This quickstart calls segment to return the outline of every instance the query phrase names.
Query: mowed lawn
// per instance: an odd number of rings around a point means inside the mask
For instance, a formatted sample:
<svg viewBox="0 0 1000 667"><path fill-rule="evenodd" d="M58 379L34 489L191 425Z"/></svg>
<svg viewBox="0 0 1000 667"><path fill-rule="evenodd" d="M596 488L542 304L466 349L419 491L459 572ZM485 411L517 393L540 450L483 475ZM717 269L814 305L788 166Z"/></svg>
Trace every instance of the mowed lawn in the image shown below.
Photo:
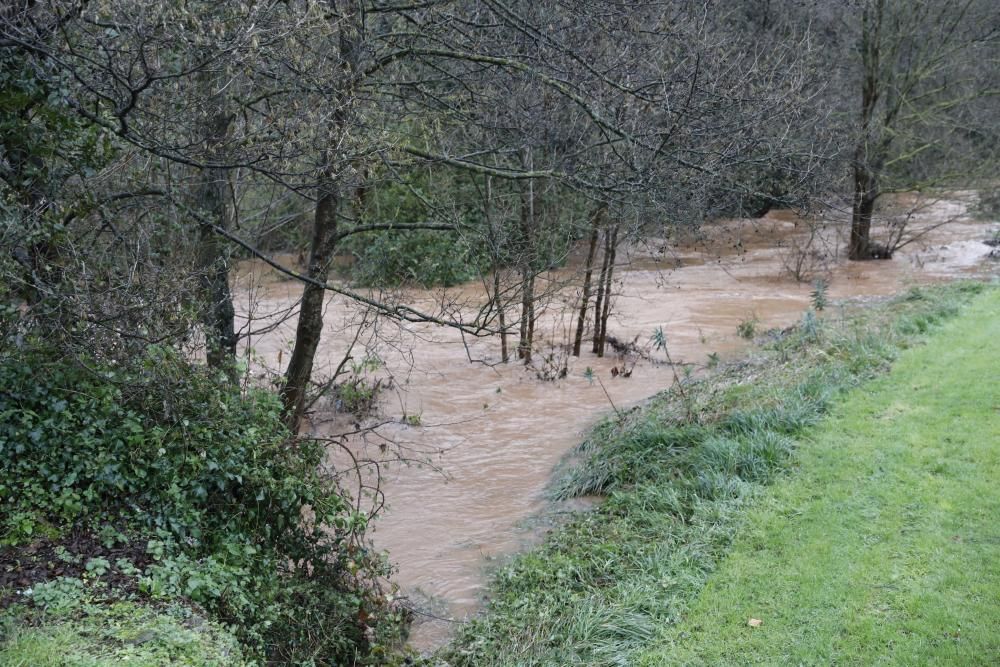
<svg viewBox="0 0 1000 667"><path fill-rule="evenodd" d="M989 290L962 314L931 334L926 344L903 352L890 374L851 393L799 447L796 470L770 488L684 621L666 632L640 662L644 665L889 665L1000 665L1000 290Z"/></svg>

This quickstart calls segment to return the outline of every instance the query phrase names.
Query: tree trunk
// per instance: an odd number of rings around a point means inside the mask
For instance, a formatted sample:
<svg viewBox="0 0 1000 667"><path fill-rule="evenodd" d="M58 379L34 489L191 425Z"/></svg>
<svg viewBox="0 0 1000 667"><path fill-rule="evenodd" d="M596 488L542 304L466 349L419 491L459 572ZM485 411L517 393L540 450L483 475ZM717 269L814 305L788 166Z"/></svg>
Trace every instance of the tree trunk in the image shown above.
<svg viewBox="0 0 1000 667"><path fill-rule="evenodd" d="M591 295L593 266L595 260L599 236L600 221L607 207L602 203L593 214L591 222L591 229L582 290L581 302L573 348L573 356L580 356L587 311Z"/></svg>
<svg viewBox="0 0 1000 667"><path fill-rule="evenodd" d="M202 320L205 330L207 363L212 367L225 369L230 378L235 381L235 358L237 343L235 331L235 313L228 279L229 259L223 239L207 224L200 228L200 244L198 256L198 271L202 303ZM225 230L231 229L235 214L230 205L228 170L220 168L202 168L198 198L198 206L212 223ZM210 110L203 128L203 136L206 146L206 155L210 158L220 158L222 146L228 136L233 116L226 113L224 100L211 89L215 84L215 77L205 77L206 103Z"/></svg>
<svg viewBox="0 0 1000 667"><path fill-rule="evenodd" d="M531 363L536 320L535 315L535 275L531 274L529 281L529 285L530 297L527 302L527 319L528 323L527 332L527 338L525 364Z"/></svg>
<svg viewBox="0 0 1000 667"><path fill-rule="evenodd" d="M508 333L506 323L506 308L501 295L502 282L501 277L502 267L502 242L500 226L501 223L493 218L492 203L492 179L488 174L485 179L484 216L489 226L489 237L493 255L493 304L497 312L500 335L502 363L509 363Z"/></svg>
<svg viewBox="0 0 1000 667"><path fill-rule="evenodd" d="M341 199L334 165L338 151L328 147L324 153L316 188L316 199L307 275L311 280L304 288L300 305L294 346L285 375L285 381L281 391L283 421L292 432L297 432L305 409L305 400L323 327L323 310L326 292L325 288L337 241L338 217ZM356 2L347 2L338 25L339 33L339 49L344 77L339 86L340 92L332 114L329 146L336 146L345 136L349 115L349 107L354 97L351 81L357 69L363 28L361 14Z"/></svg>
<svg viewBox="0 0 1000 667"><path fill-rule="evenodd" d="M285 375L285 382L281 392L284 420L290 431L297 432L305 404L306 394L311 377L315 356L321 337L323 325L323 307L327 291L321 286L310 282L305 285L302 296L294 346ZM319 197L316 204L307 276L319 284L327 281L334 250L337 227L337 212L340 201L332 176L327 168L323 175L319 187Z"/></svg>
<svg viewBox="0 0 1000 667"><path fill-rule="evenodd" d="M605 241L600 274L599 274L595 305L595 310L592 352L598 355L601 348L601 339L600 324L605 294L604 289L609 263L608 240L610 232L609 228L604 230Z"/></svg>
<svg viewBox="0 0 1000 667"><path fill-rule="evenodd" d="M522 189L520 218L521 222L521 255L520 259L521 269L521 315L519 331L518 358L523 360L526 365L530 363L532 359L534 324L534 309L535 235L536 217L533 179L527 179L526 190ZM526 168L532 169L532 154L527 150Z"/></svg>
<svg viewBox="0 0 1000 667"><path fill-rule="evenodd" d="M874 256L871 240L871 225L874 206L879 194L877 168L881 161L878 155L881 143L876 135L875 115L880 95L880 49L884 0L875 0L874 4L868 3L862 12L861 50L863 71L860 130L854 157L854 189L851 226L848 254L849 260L869 260Z"/></svg>
<svg viewBox="0 0 1000 667"><path fill-rule="evenodd" d="M873 258L873 250L870 236L872 217L877 195L877 177L863 164L856 164L854 168L854 196L853 200L851 230L847 256L851 260L867 260Z"/></svg>
<svg viewBox="0 0 1000 667"><path fill-rule="evenodd" d="M521 289L521 316L519 330L518 358L529 364L532 359L532 339L534 327L533 325L534 277L531 273L531 268L523 269Z"/></svg>
<svg viewBox="0 0 1000 667"><path fill-rule="evenodd" d="M610 315L613 277L616 257L617 237L620 225L616 223L610 231L606 245L605 252L609 256L605 282L603 288L604 292L603 309L600 314L599 339L597 353L600 358L604 356L607 334L607 323Z"/></svg>
<svg viewBox="0 0 1000 667"><path fill-rule="evenodd" d="M505 306L502 301L501 296L501 281L500 268L498 265L494 267L494 305L497 309L500 333L501 349L501 358L503 363L509 363L508 336L506 328Z"/></svg>

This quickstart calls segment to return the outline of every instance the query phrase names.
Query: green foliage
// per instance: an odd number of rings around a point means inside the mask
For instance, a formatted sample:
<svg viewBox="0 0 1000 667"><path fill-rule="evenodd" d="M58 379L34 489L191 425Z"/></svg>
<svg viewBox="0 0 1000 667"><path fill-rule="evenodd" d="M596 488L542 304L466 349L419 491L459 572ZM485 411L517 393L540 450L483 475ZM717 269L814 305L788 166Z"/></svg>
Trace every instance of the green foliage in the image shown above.
<svg viewBox="0 0 1000 667"><path fill-rule="evenodd" d="M210 371L189 365L172 352L154 347L134 368L110 367L91 360L66 361L45 349L30 349L0 360L0 432L0 537L14 546L44 534L51 537L69 529L89 531L104 540L138 542L152 563L140 573L101 557L84 560L85 573L98 579L105 574L130 576L138 590L155 599L194 601L224 622L233 623L252 652L291 663L313 655L336 664L365 659L395 618L373 581L386 573L386 565L362 545L367 518L354 512L334 483L318 472L325 453L321 442L291 439L280 421L280 405L272 393L250 389L244 396Z"/></svg>
<svg viewBox="0 0 1000 667"><path fill-rule="evenodd" d="M475 277L487 264L484 248L471 240L475 235L470 233L480 222L470 195L450 177L440 184L424 172L417 172L404 183L390 182L375 188L368 193L368 200L360 217L360 224L417 224L431 221L444 222L427 206L428 198L424 192L437 188L447 188L459 202L451 220L459 220L464 231L412 230L383 230L355 234L346 239L341 249L355 257L350 269L351 279L361 285L379 287L395 287L404 285L433 286L451 286Z"/></svg>
<svg viewBox="0 0 1000 667"><path fill-rule="evenodd" d="M102 667L124 664L149 665L189 665L193 667L234 667L247 664L234 637L216 623L209 621L190 608L178 604L151 606L122 601L109 604L102 598L102 591L87 588L80 580L63 578L35 587L32 593L35 609L18 609L4 618L0 630L0 665Z"/></svg>
<svg viewBox="0 0 1000 667"><path fill-rule="evenodd" d="M654 347L657 351L667 351L667 344L666 335L661 326L657 326L654 330L651 340Z"/></svg>
<svg viewBox="0 0 1000 667"><path fill-rule="evenodd" d="M818 336L820 328L820 321L813 310L810 309L804 312L800 325L800 329L803 333L805 335L811 338L814 338Z"/></svg>
<svg viewBox="0 0 1000 667"><path fill-rule="evenodd" d="M828 292L829 284L827 280L823 278L818 278L814 281L813 290L810 295L811 302L814 309L818 312L823 311L828 304Z"/></svg>
<svg viewBox="0 0 1000 667"><path fill-rule="evenodd" d="M40 243L56 243L64 233L63 218L65 211L57 210L61 198L54 194L73 176L88 177L113 156L113 146L109 135L97 126L85 122L68 106L65 76L42 72L44 67L19 50L0 49L0 148L3 152L6 177L0 180L0 230L9 245L14 240L26 247ZM77 203L81 208L89 205L88 198L82 195Z"/></svg>
<svg viewBox="0 0 1000 667"><path fill-rule="evenodd" d="M753 314L740 321L737 326L737 334L742 338L746 340L751 340L755 337L759 320L755 314Z"/></svg>
<svg viewBox="0 0 1000 667"><path fill-rule="evenodd" d="M475 248L456 232L414 230L410 231L391 231L366 234L363 242L354 242L348 247L356 259L350 270L353 281L363 286L388 287L414 285L423 287L442 286L451 286L474 278L484 263L477 255Z"/></svg>
<svg viewBox="0 0 1000 667"><path fill-rule="evenodd" d="M48 188L52 179L63 178L69 173L81 170L83 175L89 175L97 165L106 160L111 148L108 135L98 128L84 121L69 107L63 86L68 83L55 75L41 76L37 63L29 62L22 52L3 48L0 52L0 139L12 163L9 167L17 170L21 179L14 187ZM7 180L0 183L10 185Z"/></svg>
<svg viewBox="0 0 1000 667"><path fill-rule="evenodd" d="M382 361L377 355L369 354L362 359L350 363L350 372L344 380L336 384L334 391L334 398L336 409L353 415L359 418L369 415L376 407L377 401L383 388L383 378L378 378L371 375L383 365Z"/></svg>

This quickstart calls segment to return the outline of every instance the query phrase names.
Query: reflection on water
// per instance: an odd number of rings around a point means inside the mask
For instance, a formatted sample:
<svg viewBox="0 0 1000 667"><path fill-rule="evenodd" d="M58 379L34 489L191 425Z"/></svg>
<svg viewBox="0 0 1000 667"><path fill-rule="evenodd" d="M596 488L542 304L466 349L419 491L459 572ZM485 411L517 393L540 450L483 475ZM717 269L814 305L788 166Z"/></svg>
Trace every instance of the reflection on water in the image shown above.
<svg viewBox="0 0 1000 667"><path fill-rule="evenodd" d="M639 360L630 378L612 377L611 369L620 363L613 355L602 360L588 353L569 361L569 375L555 382L542 382L520 364L498 365L499 347L495 340L463 340L455 332L422 325L401 326L381 324L378 354L393 377L393 390L384 393L378 411L389 421L378 432L427 465L385 465L381 470L386 507L372 534L376 547L388 550L399 569L396 579L404 595L430 615L417 617L411 642L420 649L432 648L447 639L450 624L432 617L464 618L478 609L483 592L484 572L491 560L515 551L535 534L524 522L544 508L542 493L553 467L610 408L633 405L667 386L673 375L667 367ZM710 352L732 355L746 343L735 334L738 322L755 316L761 330L796 322L809 304L811 285L790 278L795 258L809 252L807 270L828 270L830 299L891 294L911 284L997 270L985 257L989 248L981 243L989 227L965 217L965 202L959 196L931 204L916 217L923 226L954 217L959 219L902 250L892 261L846 263L836 252L836 228L827 229L808 248L809 226L792 212L776 211L758 220L710 224L699 236L671 244L668 252L635 248L618 273L622 281L609 331L619 339L646 342L655 327L664 327L674 362L703 364ZM357 324L350 305L331 297L318 365L328 373L338 364ZM244 313L252 307L256 315L278 312L296 303L298 286L270 278L252 295L244 288ZM250 342L260 363L277 367L295 331L291 320ZM553 308L539 327L556 344L567 342L570 318L556 315ZM378 457L385 439L348 439L353 452ZM319 414L314 427L321 435L343 431L345 418ZM459 290L466 299L479 296L479 286L470 283ZM410 297L428 304L440 295L414 291ZM584 377L588 366L602 383ZM567 277L572 269L564 269L552 278Z"/></svg>

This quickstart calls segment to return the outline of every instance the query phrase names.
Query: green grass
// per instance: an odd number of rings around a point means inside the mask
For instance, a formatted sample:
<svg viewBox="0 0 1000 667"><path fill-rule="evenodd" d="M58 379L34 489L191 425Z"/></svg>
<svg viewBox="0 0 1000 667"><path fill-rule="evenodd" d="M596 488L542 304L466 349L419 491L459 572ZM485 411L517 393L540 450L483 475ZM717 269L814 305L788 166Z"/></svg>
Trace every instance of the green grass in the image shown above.
<svg viewBox="0 0 1000 667"><path fill-rule="evenodd" d="M855 391L798 449L798 473L775 485L753 512L741 536L683 623L658 638L660 645L637 662L644 665L703 664L830 665L994 665L1000 662L1000 354L1000 295L994 290L919 348L902 356L890 375ZM750 617L763 621L757 629L747 626Z"/></svg>
<svg viewBox="0 0 1000 667"><path fill-rule="evenodd" d="M31 625L19 623L8 617L6 626L0 626L0 665L7 667L110 667L120 665L132 665L146 667L169 665L197 667L237 667L245 664L235 639L220 627L180 606L148 607L128 602L101 604L88 602L76 604L58 613L34 619Z"/></svg>
<svg viewBox="0 0 1000 667"><path fill-rule="evenodd" d="M481 617L461 628L454 643L427 662L442 665L601 665L670 664L680 661L678 647L689 647L688 658L698 663L702 654L686 639L695 630L686 620L695 602L737 538L749 534L748 517L767 507L782 515L785 505L775 504L773 481L805 474L803 452L812 451L815 426L845 392L885 373L900 353L922 340L984 291L990 292L975 312L997 303L997 292L979 284L962 284L930 290L915 290L889 304L815 319L789 335L770 336L771 342L738 363L725 365L704 380L688 381L618 420L605 421L578 449L551 489L554 497L601 494L606 502L553 531L543 545L517 557L495 574L489 608ZM823 557L833 573L860 567L859 562L840 561L839 544ZM734 632L745 630L747 610L724 610L739 621ZM760 574L767 582L781 577L773 568ZM943 462L944 469L962 464L958 459ZM877 523L882 517L868 513L864 520ZM714 636L711 624L704 624L704 636ZM968 380L981 387L981 377Z"/></svg>

